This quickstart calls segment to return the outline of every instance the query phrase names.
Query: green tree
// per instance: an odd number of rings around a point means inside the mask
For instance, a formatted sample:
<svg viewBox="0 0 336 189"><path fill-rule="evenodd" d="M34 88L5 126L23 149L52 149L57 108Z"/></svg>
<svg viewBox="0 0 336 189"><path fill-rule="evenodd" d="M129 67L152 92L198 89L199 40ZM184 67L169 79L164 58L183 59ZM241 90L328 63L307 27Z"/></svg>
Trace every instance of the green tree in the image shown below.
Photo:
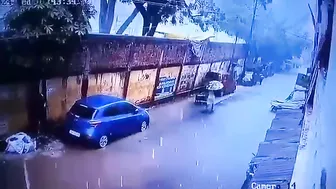
<svg viewBox="0 0 336 189"><path fill-rule="evenodd" d="M188 6L188 16L193 22L201 27L203 31L207 31L209 28L213 28L216 31L223 31L233 36L237 36L248 41L251 24L253 13L253 1L247 0L234 0L216 1L200 0L196 0ZM257 8L261 6L266 10L266 5L273 1L267 0L257 0L258 6Z"/></svg>
<svg viewBox="0 0 336 189"><path fill-rule="evenodd" d="M9 12L7 12L4 19L6 27L6 31L11 34L11 38L26 38L31 45L30 51L32 56L30 60L25 61L26 66L34 66L29 63L38 63L49 62L53 59L58 59L62 60L64 59L60 54L56 55L52 53L52 49L48 49L48 46L42 49L39 46L41 42L40 37L48 41L52 44L59 45L59 47L70 46L74 46L79 44L81 38L88 33L91 28L89 20L95 16L96 11L93 5L87 1L83 1L83 3L79 5L56 5L48 4L46 0L38 4L21 6L17 4L12 6ZM69 39L73 43L67 43Z"/></svg>
<svg viewBox="0 0 336 189"><path fill-rule="evenodd" d="M284 60L290 59L294 56L300 57L303 50L313 44L309 38L307 32L303 31L301 26L301 29L294 27L288 27L288 21L284 20L277 22L274 13L271 11L267 11L258 15L255 30L253 36L253 41L255 41L255 53L262 58L267 61L271 61L277 63L277 67L279 68ZM308 19L309 17L308 13L307 15Z"/></svg>
<svg viewBox="0 0 336 189"><path fill-rule="evenodd" d="M185 13L183 14L186 15L191 21L191 22L199 26L204 32L210 30L208 29L212 28L216 31L220 31L222 30L221 25L226 20L226 16L224 12L211 1L205 0L195 0L194 2L189 4L186 9L184 9Z"/></svg>
<svg viewBox="0 0 336 189"><path fill-rule="evenodd" d="M99 31L100 33L109 34L113 23L115 12L115 7L117 0L100 0L100 4L99 23Z"/></svg>
<svg viewBox="0 0 336 189"><path fill-rule="evenodd" d="M182 16L177 14L181 9L185 8L185 2L180 0L149 0L145 1L131 0L121 0L121 2L126 3L133 3L138 11L139 11L143 18L143 23L142 36L154 36L156 30L159 23L166 23L170 20L174 25L178 22L182 22ZM134 19L137 14L137 11L133 11L132 16L125 25L127 25Z"/></svg>

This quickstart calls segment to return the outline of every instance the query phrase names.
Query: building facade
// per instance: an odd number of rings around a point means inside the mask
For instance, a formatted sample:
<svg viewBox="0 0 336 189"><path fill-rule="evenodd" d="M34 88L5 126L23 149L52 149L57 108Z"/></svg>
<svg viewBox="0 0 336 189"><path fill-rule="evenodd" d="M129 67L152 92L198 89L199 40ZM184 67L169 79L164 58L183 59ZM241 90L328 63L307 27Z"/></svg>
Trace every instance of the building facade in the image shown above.
<svg viewBox="0 0 336 189"><path fill-rule="evenodd" d="M292 182L295 183L295 188L301 189L313 189L318 188L322 189L329 188L336 188L336 179L334 178L336 174L336 152L335 148L336 140L336 117L335 115L336 107L336 22L335 5L334 0L317 0L316 9L314 15L315 19L315 30L314 49L312 54L311 79L310 87L307 98L307 105L305 115L305 127L303 131L300 147L297 157L296 167L294 173L295 177Z"/></svg>

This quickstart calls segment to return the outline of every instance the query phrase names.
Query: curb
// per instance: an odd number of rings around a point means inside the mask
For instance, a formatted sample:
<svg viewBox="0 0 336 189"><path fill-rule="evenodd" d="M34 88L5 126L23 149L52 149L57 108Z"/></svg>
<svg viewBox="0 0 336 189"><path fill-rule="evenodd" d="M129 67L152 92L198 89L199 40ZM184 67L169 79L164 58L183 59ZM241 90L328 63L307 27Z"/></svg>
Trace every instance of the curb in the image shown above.
<svg viewBox="0 0 336 189"><path fill-rule="evenodd" d="M220 98L223 98L215 102L215 105L217 105L227 100L228 100L233 97L235 93L231 93L233 94L229 94Z"/></svg>

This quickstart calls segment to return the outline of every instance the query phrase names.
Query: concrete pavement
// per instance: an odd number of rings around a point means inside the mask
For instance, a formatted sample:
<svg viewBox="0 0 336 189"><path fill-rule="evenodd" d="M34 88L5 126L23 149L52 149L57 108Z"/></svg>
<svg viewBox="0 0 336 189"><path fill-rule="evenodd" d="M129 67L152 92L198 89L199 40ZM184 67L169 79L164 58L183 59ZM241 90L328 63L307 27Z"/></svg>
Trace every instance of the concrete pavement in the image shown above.
<svg viewBox="0 0 336 189"><path fill-rule="evenodd" d="M220 188L229 189L239 189L245 179L245 172L253 152L257 151L259 142L264 139L265 133L275 115L269 112L270 101L276 98L284 99L291 91L296 75L276 75L265 80L261 86L249 87L239 87L236 93L229 99L217 105L214 113L210 114L201 113L204 107L194 105L192 99L188 98L172 103L163 105L150 110L151 118L151 126L148 131L131 136L113 143L103 150L90 150L74 147L55 144L59 149L48 151L41 151L26 159L7 157L0 166L4 176L0 184L5 189L88 189L116 189L120 188L133 189L152 189L156 188L171 189L179 188L192 189L216 189Z"/></svg>

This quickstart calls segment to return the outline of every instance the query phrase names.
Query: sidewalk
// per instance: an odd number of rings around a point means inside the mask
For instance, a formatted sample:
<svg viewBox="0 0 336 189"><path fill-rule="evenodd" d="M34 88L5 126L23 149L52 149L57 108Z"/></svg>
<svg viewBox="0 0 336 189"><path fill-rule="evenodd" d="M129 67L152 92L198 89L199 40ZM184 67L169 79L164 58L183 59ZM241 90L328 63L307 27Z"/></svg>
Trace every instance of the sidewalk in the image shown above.
<svg viewBox="0 0 336 189"><path fill-rule="evenodd" d="M250 162L255 165L253 172L254 174L250 182L246 182L244 188L252 189L257 187L262 188L288 188L292 187L291 182L295 166L296 158L299 145L302 127L301 128L302 110L278 110L275 117L272 122L270 129L267 131L264 142L260 143L255 157Z"/></svg>

